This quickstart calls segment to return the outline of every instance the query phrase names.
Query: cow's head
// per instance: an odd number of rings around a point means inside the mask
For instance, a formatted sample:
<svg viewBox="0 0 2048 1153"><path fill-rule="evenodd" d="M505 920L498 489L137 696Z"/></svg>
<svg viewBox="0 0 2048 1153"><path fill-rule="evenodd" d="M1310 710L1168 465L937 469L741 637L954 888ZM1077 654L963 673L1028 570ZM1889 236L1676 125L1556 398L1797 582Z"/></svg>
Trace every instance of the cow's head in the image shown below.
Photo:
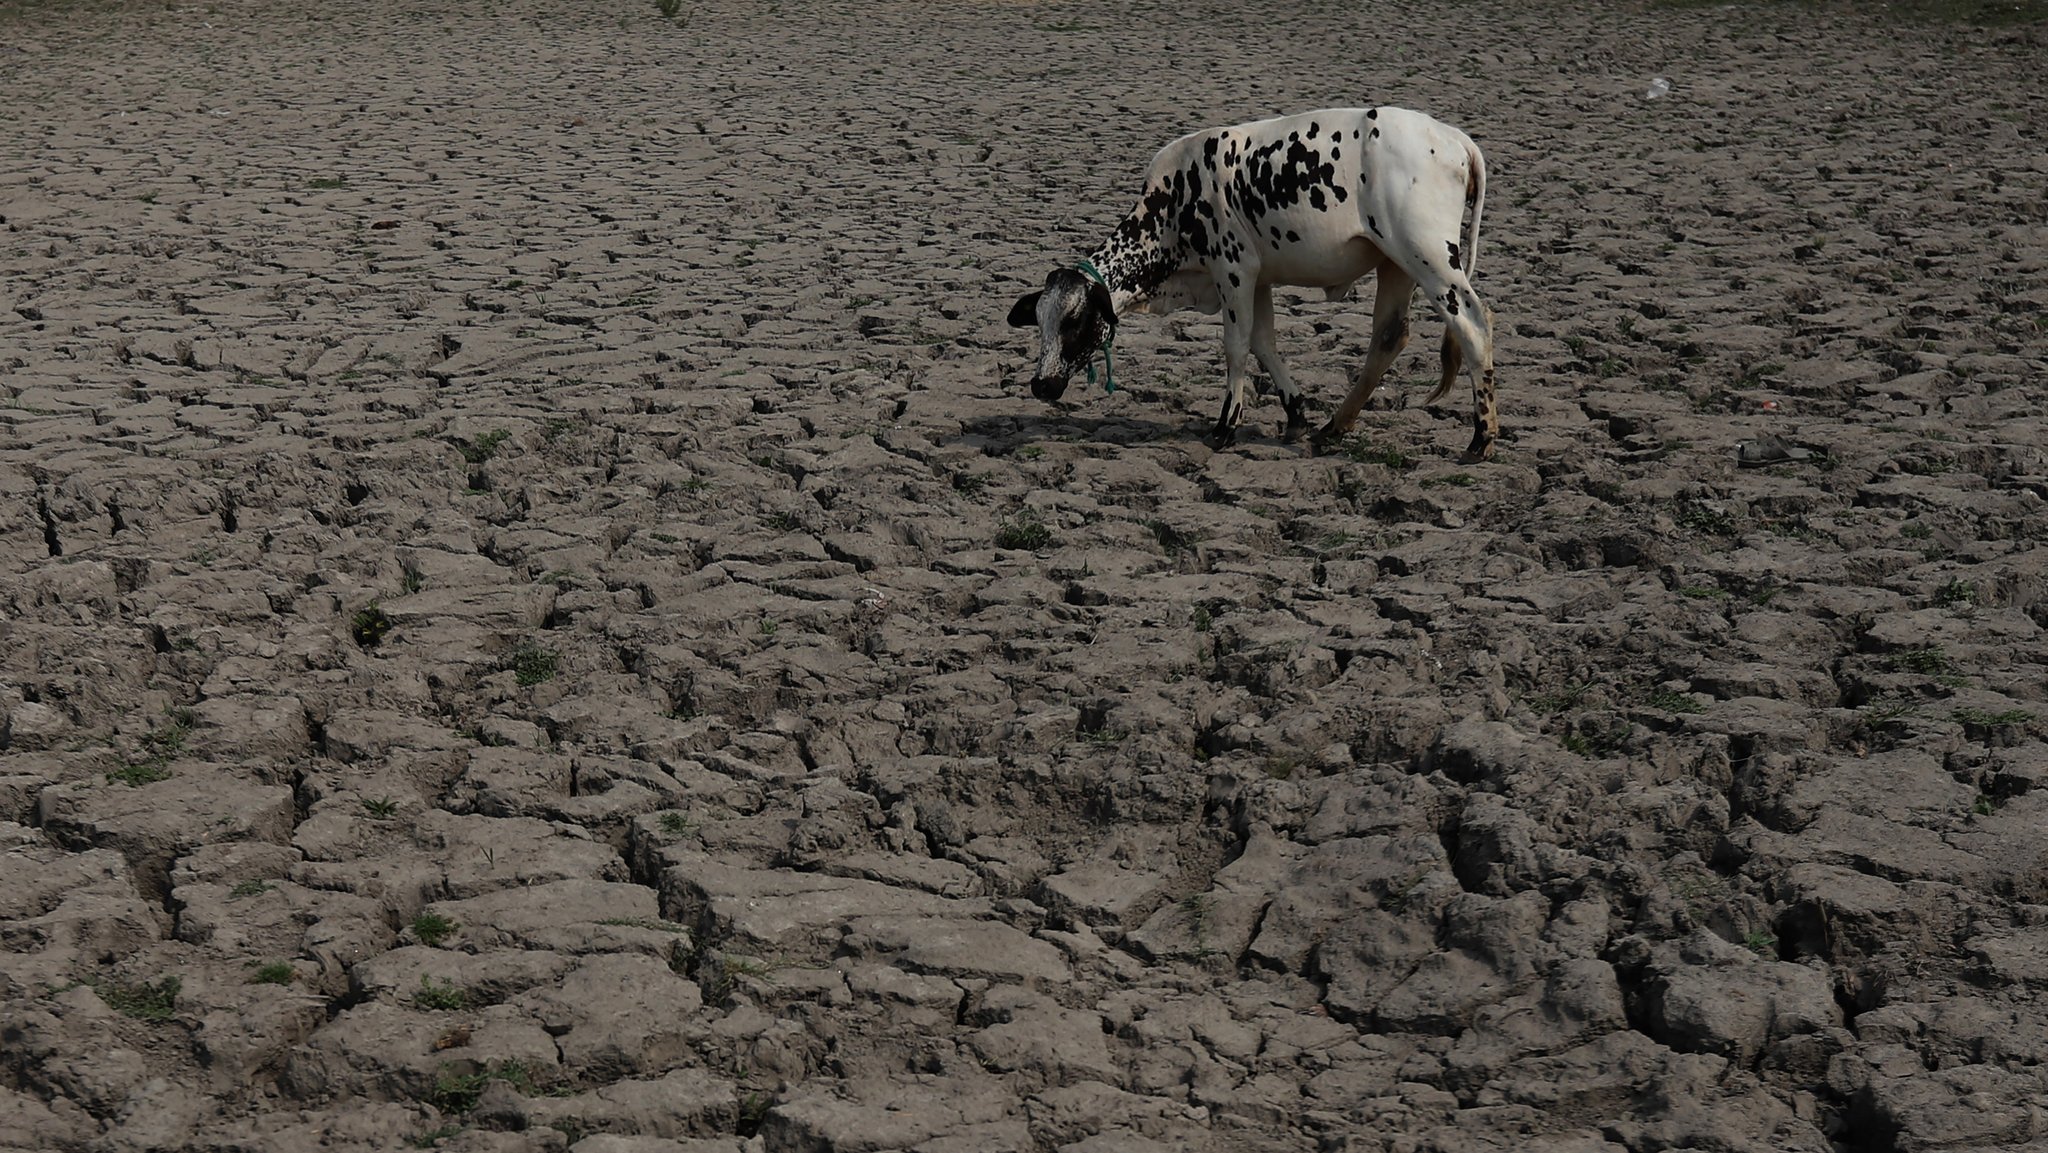
<svg viewBox="0 0 2048 1153"><path fill-rule="evenodd" d="M1007 319L1012 327L1038 327L1041 341L1037 369L1029 384L1034 396L1048 402L1059 400L1075 370L1085 368L1114 333L1117 321L1111 296L1102 284L1077 269L1061 268L1048 275L1043 289L1018 299Z"/></svg>

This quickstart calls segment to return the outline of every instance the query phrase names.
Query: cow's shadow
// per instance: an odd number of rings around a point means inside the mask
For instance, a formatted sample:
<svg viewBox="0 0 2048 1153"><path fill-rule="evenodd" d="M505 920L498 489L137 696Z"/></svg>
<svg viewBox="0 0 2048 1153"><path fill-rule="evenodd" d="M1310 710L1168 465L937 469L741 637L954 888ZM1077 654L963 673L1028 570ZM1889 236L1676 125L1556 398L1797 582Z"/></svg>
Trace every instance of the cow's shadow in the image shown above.
<svg viewBox="0 0 2048 1153"><path fill-rule="evenodd" d="M1191 423L1175 425L1151 419L1115 416L1085 416L1077 412L1049 409L1037 414L993 414L964 420L957 433L944 439L947 444L977 445L990 456L1008 455L1024 447L1049 441L1115 445L1122 447L1158 443L1203 443L1209 428Z"/></svg>

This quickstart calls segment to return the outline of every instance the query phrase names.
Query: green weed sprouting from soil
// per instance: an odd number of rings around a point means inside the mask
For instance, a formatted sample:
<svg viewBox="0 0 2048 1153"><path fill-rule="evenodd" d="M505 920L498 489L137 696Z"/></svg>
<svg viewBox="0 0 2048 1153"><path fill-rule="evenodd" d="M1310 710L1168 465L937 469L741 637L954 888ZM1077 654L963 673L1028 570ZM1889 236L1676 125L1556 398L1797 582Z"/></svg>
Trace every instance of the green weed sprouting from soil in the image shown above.
<svg viewBox="0 0 2048 1153"><path fill-rule="evenodd" d="M1703 709L1699 701L1689 694L1670 690L1661 690L1651 694L1647 701L1649 707L1673 713L1688 714L1700 713Z"/></svg>
<svg viewBox="0 0 2048 1153"><path fill-rule="evenodd" d="M392 622L376 602L355 613L351 621L350 634L357 645L364 648L370 648L378 646L392 628Z"/></svg>
<svg viewBox="0 0 2048 1153"><path fill-rule="evenodd" d="M1030 551L1040 551L1050 547L1054 539L1051 529L1042 522L1035 511L1025 510L1015 518L1003 524L997 531L994 542L997 548Z"/></svg>
<svg viewBox="0 0 2048 1153"><path fill-rule="evenodd" d="M167 767L183 750L195 720L190 710L179 708L166 709L167 722L143 737L144 755L142 759L106 775L107 781L135 787L165 780L172 776Z"/></svg>
<svg viewBox="0 0 2048 1153"><path fill-rule="evenodd" d="M271 962L255 967L250 979L252 983L288 985L296 979L296 972L293 966L287 962Z"/></svg>
<svg viewBox="0 0 2048 1153"><path fill-rule="evenodd" d="M175 1003L182 986L179 977L168 976L155 983L128 984L109 980L96 980L89 983L108 1006L124 1016L152 1023L170 1022L175 1017Z"/></svg>
<svg viewBox="0 0 2048 1153"><path fill-rule="evenodd" d="M238 899L256 895L272 890L274 886L267 881L253 879L237 883L230 891L228 896L232 899Z"/></svg>
<svg viewBox="0 0 2048 1153"><path fill-rule="evenodd" d="M531 1096L536 1086L536 1071L522 1060L514 1059L494 1063L484 1069L470 1073L456 1073L448 1064L441 1067L429 1096L429 1102L445 1113L466 1113L474 1108L485 1087L493 1080L504 1080L523 1095Z"/></svg>
<svg viewBox="0 0 2048 1153"><path fill-rule="evenodd" d="M528 687L542 683L552 678L556 673L558 656L554 651L529 640L521 643L511 656L509 666L519 685Z"/></svg>
<svg viewBox="0 0 2048 1153"><path fill-rule="evenodd" d="M459 925L446 917L435 913L422 913L413 920L411 928L416 938L424 945L431 947L437 947L458 929Z"/></svg>
<svg viewBox="0 0 2048 1153"><path fill-rule="evenodd" d="M1358 435L1345 440L1341 450L1343 455L1352 461L1363 464L1376 464L1397 472L1412 471L1417 465L1417 461L1397 447L1378 445L1364 435Z"/></svg>
<svg viewBox="0 0 2048 1153"><path fill-rule="evenodd" d="M436 984L431 977L422 974L420 986L412 996L412 1003L419 1008L441 1011L457 1011L469 1008L474 1000L468 990L445 981Z"/></svg>
<svg viewBox="0 0 2048 1153"><path fill-rule="evenodd" d="M2034 714L2024 709L2012 709L1995 713L1979 708L1967 707L1954 710L1951 714L1951 719L1959 724L1978 727L1991 727L2024 725L2033 722Z"/></svg>
<svg viewBox="0 0 2048 1153"><path fill-rule="evenodd" d="M1941 646L1935 645L1902 650L1886 657L1885 666L1892 671L1912 673L1925 676L1953 675L1959 673L1959 668Z"/></svg>

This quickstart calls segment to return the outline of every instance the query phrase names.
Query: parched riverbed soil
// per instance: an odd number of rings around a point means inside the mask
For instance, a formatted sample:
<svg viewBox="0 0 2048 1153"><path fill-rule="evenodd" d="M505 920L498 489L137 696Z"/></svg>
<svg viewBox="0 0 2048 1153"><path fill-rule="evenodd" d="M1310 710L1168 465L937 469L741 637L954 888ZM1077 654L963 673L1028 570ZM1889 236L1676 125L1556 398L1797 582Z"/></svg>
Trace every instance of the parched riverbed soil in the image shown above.
<svg viewBox="0 0 2048 1153"><path fill-rule="evenodd" d="M2048 1145L2048 140L2048 30L1987 5L724 2L577 4L513 0L71 5L15 0L0 9L0 1139L7 1150L448 1150L697 1153L1992 1151ZM1233 451L1203 443L1220 401L1220 326L1193 312L1126 321L1113 395L1078 382L1061 408L1024 390L1033 335L1004 325L1011 303L1113 226L1154 148L1185 130L1323 105L1419 107L1469 131L1491 164L1476 284L1496 312L1504 437L1497 460L1466 466L1467 394L1425 408L1441 325L1424 311L1387 387L1337 452L1280 442L1280 405L1261 399ZM1322 416L1366 355L1371 305L1282 291L1278 343Z"/></svg>

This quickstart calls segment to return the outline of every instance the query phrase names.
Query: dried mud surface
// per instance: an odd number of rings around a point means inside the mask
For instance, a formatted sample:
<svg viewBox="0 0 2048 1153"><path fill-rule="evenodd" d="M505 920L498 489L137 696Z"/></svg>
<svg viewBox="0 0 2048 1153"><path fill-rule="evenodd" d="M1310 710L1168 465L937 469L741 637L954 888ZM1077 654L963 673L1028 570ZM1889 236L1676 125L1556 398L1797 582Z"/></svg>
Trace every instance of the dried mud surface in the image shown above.
<svg viewBox="0 0 2048 1153"><path fill-rule="evenodd" d="M2038 28L1898 23L1843 8L1409 5L1392 24L1345 4L703 4L684 16L529 3L218 4L9 10L0 29L0 896L0 1148L67 1150L1074 1151L2018 1150L2048 1143L2048 641L2044 38ZM1117 219L1151 150L1187 128L1334 103L1420 106L1472 132L1492 168L1477 286L1497 312L1504 426L1499 460L1462 468L1463 408L1406 406L1437 370L1429 320L1345 452L1316 458L1276 441L1278 404L1260 403L1236 452L1201 443L1220 396L1218 326L1195 315L1132 319L1119 342L1120 391L1055 411L1022 394L1009 302ZM1282 308L1281 349L1325 412L1364 353L1370 309L1313 299ZM1737 446L1774 437L1809 456L1743 469Z"/></svg>

